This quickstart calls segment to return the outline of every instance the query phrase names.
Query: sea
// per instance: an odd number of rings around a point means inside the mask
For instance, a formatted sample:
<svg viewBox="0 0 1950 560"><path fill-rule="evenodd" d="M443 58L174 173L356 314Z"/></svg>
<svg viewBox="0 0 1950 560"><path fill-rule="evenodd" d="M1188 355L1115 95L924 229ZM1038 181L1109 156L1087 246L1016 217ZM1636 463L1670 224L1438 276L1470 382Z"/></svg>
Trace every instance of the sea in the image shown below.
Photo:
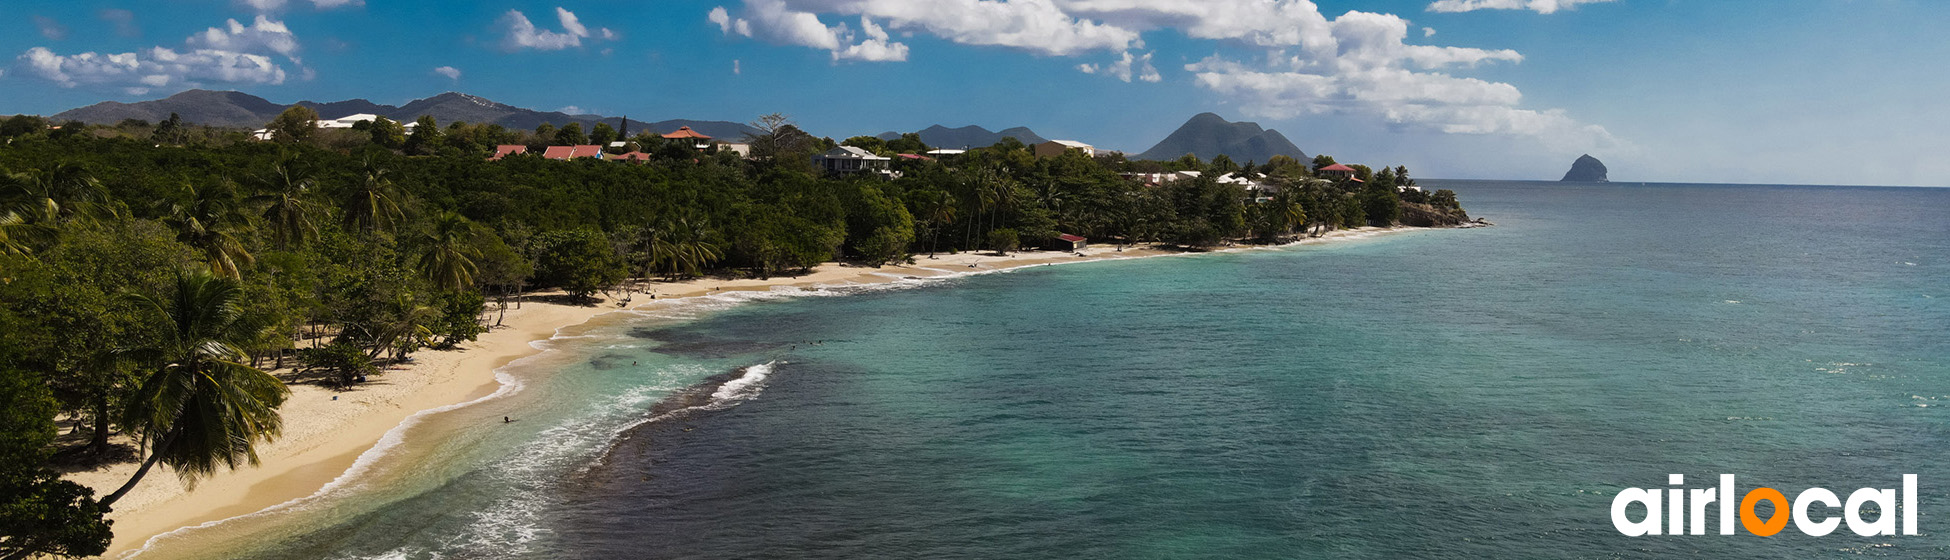
<svg viewBox="0 0 1950 560"><path fill-rule="evenodd" d="M1949 558L1950 542L1950 188L1423 181L1424 188L1453 188L1469 211L1495 227L1404 231L1321 244L1033 267L944 279L713 296L605 316L536 345L545 351L501 369L502 390L477 402L416 415L316 497L156 539L138 556L271 559L1112 558ZM1719 474L1735 474L1739 493L1766 486L1793 498L1804 489L1900 489L1904 474L1918 475L1917 535L1862 537L1844 525L1831 534L1718 535L1717 506L1708 506L1707 535L1624 536L1612 523L1613 500L1624 489L1717 488ZM1842 508L1816 508L1815 519L1843 516Z"/></svg>

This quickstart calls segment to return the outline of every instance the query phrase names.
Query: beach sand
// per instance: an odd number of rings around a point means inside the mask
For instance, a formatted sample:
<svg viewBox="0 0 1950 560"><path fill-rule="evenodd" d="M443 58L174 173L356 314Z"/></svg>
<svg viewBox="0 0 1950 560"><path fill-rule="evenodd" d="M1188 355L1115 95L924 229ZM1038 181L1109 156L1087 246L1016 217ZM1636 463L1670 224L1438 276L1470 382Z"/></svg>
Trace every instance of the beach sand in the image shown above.
<svg viewBox="0 0 1950 560"><path fill-rule="evenodd" d="M309 496L337 478L393 428L420 411L468 402L490 395L498 388L495 370L513 361L540 351L529 343L554 337L558 329L580 325L599 315L652 302L645 289L661 300L701 296L733 291L761 291L781 287L804 287L886 283L905 278L925 278L1071 262L1178 254L1170 250L1102 245L1076 253L1038 251L999 256L989 253L916 255L913 264L873 268L826 264L805 275L764 279L723 280L706 278L679 282L654 282L637 287L625 306L612 297L587 307L529 301L506 311L499 327L449 351L421 350L410 364L390 368L368 382L345 392L311 384L291 386L292 395L280 410L285 423L283 437L259 447L260 465L216 474L188 489L168 468L159 466L116 505L113 514L115 538L108 555L120 555L141 548L151 537L181 528L237 517ZM70 474L67 478L95 489L100 496L119 487L137 467L133 462ZM1298 242L1308 244L1416 228L1340 230Z"/></svg>

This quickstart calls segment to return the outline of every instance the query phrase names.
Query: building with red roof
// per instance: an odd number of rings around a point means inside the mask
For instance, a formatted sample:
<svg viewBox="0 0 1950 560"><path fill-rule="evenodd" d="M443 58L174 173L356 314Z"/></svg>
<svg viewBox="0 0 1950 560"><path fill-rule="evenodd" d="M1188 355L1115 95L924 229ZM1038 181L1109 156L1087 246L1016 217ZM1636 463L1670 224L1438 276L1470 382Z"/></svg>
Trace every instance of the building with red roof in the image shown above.
<svg viewBox="0 0 1950 560"><path fill-rule="evenodd" d="M599 145L577 145L575 146L551 146L546 149L543 155L544 158L555 160L568 160L578 158L603 158L603 147Z"/></svg>
<svg viewBox="0 0 1950 560"><path fill-rule="evenodd" d="M500 145L496 147L496 151L489 161L499 161L511 155L524 154L528 153L528 147L524 145Z"/></svg>
<svg viewBox="0 0 1950 560"><path fill-rule="evenodd" d="M1365 182L1355 176L1356 170L1353 168L1343 164L1336 163L1322 168L1316 171L1316 175L1321 178L1328 179L1348 179L1357 182Z"/></svg>
<svg viewBox="0 0 1950 560"><path fill-rule="evenodd" d="M1088 247L1087 238L1071 234L1059 234L1052 242L1050 247L1052 250L1073 251L1079 251Z"/></svg>

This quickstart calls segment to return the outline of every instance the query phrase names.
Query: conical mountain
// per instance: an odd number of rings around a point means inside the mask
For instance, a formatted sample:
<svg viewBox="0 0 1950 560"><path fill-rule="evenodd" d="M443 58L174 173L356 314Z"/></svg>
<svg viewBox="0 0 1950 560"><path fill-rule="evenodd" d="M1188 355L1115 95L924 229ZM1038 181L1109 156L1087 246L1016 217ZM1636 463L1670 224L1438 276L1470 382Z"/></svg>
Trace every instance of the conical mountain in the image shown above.
<svg viewBox="0 0 1950 560"><path fill-rule="evenodd" d="M1210 112L1196 115L1158 144L1134 158L1145 160L1173 160L1189 153L1207 161L1223 153L1236 162L1265 162L1275 155L1286 155L1303 161L1306 157L1305 153L1278 131L1265 129L1253 122L1230 122Z"/></svg>
<svg viewBox="0 0 1950 560"><path fill-rule="evenodd" d="M1608 182L1608 170L1605 165L1596 158L1586 153L1578 158L1560 181L1565 182Z"/></svg>

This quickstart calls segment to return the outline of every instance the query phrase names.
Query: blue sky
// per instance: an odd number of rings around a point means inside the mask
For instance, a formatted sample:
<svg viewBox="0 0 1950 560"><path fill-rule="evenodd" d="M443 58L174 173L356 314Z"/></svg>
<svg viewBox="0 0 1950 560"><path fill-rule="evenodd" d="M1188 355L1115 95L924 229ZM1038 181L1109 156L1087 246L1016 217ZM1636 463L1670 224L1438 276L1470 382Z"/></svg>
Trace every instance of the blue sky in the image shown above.
<svg viewBox="0 0 1950 560"><path fill-rule="evenodd" d="M1304 150L1369 164L1408 165L1419 177L1555 179L1582 152L1605 160L1615 180L1950 186L1950 105L1944 102L1950 59L1950 3L1927 0L1376 0L754 0L605 2L505 0L160 0L129 2L13 0L0 38L0 112L49 114L97 102L148 100L193 87L242 90L278 102L364 98L395 105L453 89L532 109L570 109L655 121L676 118L746 121L772 111L788 114L812 133L839 138L933 125L1029 126L1041 134L1135 152L1145 150L1194 114L1206 111L1279 129Z"/></svg>

